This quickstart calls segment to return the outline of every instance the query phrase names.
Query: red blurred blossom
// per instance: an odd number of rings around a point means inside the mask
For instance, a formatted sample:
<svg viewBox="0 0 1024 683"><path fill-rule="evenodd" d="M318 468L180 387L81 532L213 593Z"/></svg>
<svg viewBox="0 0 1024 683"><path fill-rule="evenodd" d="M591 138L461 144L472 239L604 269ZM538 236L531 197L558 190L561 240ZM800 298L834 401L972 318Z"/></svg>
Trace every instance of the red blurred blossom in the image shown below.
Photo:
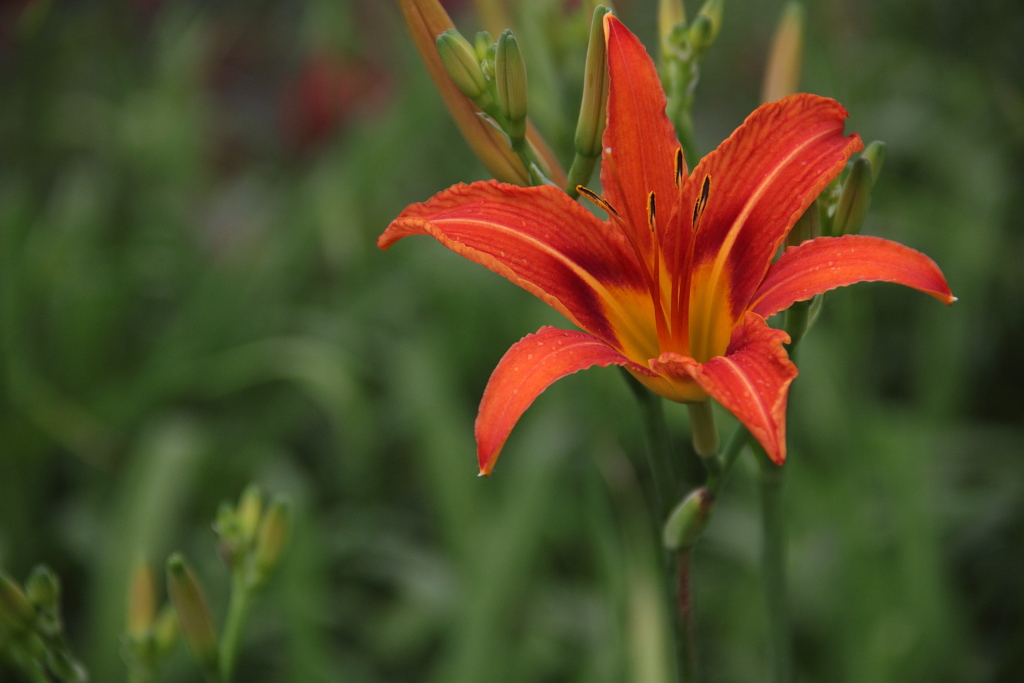
<svg viewBox="0 0 1024 683"><path fill-rule="evenodd" d="M295 77L284 86L279 103L279 113L282 132L291 147L297 151L305 151L324 143L360 109L374 109L382 106L390 93L390 83L386 73L374 64L362 60L342 59L323 53L314 53L306 60Z"/></svg>

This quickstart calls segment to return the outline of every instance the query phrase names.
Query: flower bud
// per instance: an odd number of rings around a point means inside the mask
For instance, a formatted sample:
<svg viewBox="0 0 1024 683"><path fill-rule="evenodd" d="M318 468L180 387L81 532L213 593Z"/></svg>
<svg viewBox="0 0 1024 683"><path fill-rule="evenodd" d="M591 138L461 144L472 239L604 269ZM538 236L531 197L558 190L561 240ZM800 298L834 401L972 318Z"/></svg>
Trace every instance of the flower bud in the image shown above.
<svg viewBox="0 0 1024 683"><path fill-rule="evenodd" d="M817 238L820 234L820 221L818 204L816 199L801 216L797 221L787 236L785 242L786 247L794 246L798 245L807 240Z"/></svg>
<svg viewBox="0 0 1024 683"><path fill-rule="evenodd" d="M663 543L666 548L673 551L691 548L706 528L715 498L706 487L701 487L692 491L670 514L663 529Z"/></svg>
<svg viewBox="0 0 1024 683"><path fill-rule="evenodd" d="M32 604L19 585L5 574L0 573L0 622L20 633L32 628L36 615L36 611Z"/></svg>
<svg viewBox="0 0 1024 683"><path fill-rule="evenodd" d="M490 54L491 48L495 46L495 42L489 32L485 31L481 31L476 34L474 42L474 52L479 64L489 59L493 60L493 54Z"/></svg>
<svg viewBox="0 0 1024 683"><path fill-rule="evenodd" d="M236 511L236 518L239 534L244 545L249 546L255 538L259 524L262 511L262 495L257 485L251 484L242 492Z"/></svg>
<svg viewBox="0 0 1024 683"><path fill-rule="evenodd" d="M129 585L126 619L126 634L133 639L141 639L148 633L156 612L156 581L152 566L144 559L140 558L133 568Z"/></svg>
<svg viewBox="0 0 1024 683"><path fill-rule="evenodd" d="M38 565L32 571L26 583L26 594L35 607L41 610L57 610L60 596L60 584L59 579L51 569L44 565Z"/></svg>
<svg viewBox="0 0 1024 683"><path fill-rule="evenodd" d="M182 635L196 661L204 671L214 673L218 671L218 639L213 626L206 600L196 578L180 553L175 553L168 558L167 565L168 591L176 612Z"/></svg>
<svg viewBox="0 0 1024 683"><path fill-rule="evenodd" d="M802 65L805 16L803 5L798 2L790 2L785 8L776 30L768 60L763 86L762 102L773 102L798 91Z"/></svg>
<svg viewBox="0 0 1024 683"><path fill-rule="evenodd" d="M723 10L723 0L707 0L698 13L689 27L688 34L689 40L695 55L699 57L705 54L717 38L721 25Z"/></svg>
<svg viewBox="0 0 1024 683"><path fill-rule="evenodd" d="M176 644L178 636L178 618L172 605L166 605L157 616L152 625L152 636L156 659L160 660L166 658L171 652Z"/></svg>
<svg viewBox="0 0 1024 683"><path fill-rule="evenodd" d="M526 133L526 119L528 103L526 65L517 41L510 29L506 29L501 35L498 41L495 59L495 75L500 111L505 120L505 130L514 146L521 143Z"/></svg>
<svg viewBox="0 0 1024 683"><path fill-rule="evenodd" d="M835 210L832 229L834 235L856 234L860 232L870 201L872 186L871 164L868 159L861 157L854 162L851 170L843 184L839 200Z"/></svg>
<svg viewBox="0 0 1024 683"><path fill-rule="evenodd" d="M672 36L677 26L685 25L685 12L682 0L660 0L658 10L658 28L662 60L672 53L674 43Z"/></svg>
<svg viewBox="0 0 1024 683"><path fill-rule="evenodd" d="M606 60L606 47L603 28L603 19L608 10L599 4L594 10L587 53L582 101L575 136L575 145L577 153L589 157L599 157L602 149L602 137L606 121L606 106L608 91L608 74Z"/></svg>
<svg viewBox="0 0 1024 683"><path fill-rule="evenodd" d="M438 53L447 72L462 93L474 101L478 101L486 92L487 82L481 69L479 59L472 45L455 29L448 29L437 37L436 42Z"/></svg>
<svg viewBox="0 0 1024 683"><path fill-rule="evenodd" d="M885 159L887 148L886 143L877 140L870 143L862 153L861 158L867 159L871 167L871 173L872 185L876 182L879 175Z"/></svg>
<svg viewBox="0 0 1024 683"><path fill-rule="evenodd" d="M288 504L283 500L277 499L269 508L261 524L255 549L253 581L255 585L260 585L266 580L279 562L288 538L290 527L290 512Z"/></svg>

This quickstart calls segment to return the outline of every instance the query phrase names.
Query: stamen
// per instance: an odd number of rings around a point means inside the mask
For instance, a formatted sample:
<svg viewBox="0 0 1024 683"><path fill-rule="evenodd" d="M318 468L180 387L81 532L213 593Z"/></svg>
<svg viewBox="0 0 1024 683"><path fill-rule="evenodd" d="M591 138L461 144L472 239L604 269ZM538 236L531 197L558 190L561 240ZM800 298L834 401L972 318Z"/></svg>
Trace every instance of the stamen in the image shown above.
<svg viewBox="0 0 1024 683"><path fill-rule="evenodd" d="M684 154L681 147L676 149L675 160L675 172L674 179L677 187L681 187L681 184L685 166Z"/></svg>
<svg viewBox="0 0 1024 683"><path fill-rule="evenodd" d="M654 233L656 226L656 203L655 194L653 191L648 194L648 225L651 232Z"/></svg>
<svg viewBox="0 0 1024 683"><path fill-rule="evenodd" d="M577 185L576 190L579 193L585 196L591 201L611 215L621 219L619 212L608 202L603 198L599 196L595 193L582 185Z"/></svg>
<svg viewBox="0 0 1024 683"><path fill-rule="evenodd" d="M699 228L699 222L707 204L710 188L710 175L706 175L703 181L701 195L695 203L693 211L692 224L693 231L696 232Z"/></svg>

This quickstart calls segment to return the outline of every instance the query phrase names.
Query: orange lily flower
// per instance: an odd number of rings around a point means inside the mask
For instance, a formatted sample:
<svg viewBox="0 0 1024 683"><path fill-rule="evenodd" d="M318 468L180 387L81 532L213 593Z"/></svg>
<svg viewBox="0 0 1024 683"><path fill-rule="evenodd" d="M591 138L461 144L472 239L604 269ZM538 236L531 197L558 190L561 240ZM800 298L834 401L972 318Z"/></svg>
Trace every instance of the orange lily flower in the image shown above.
<svg viewBox="0 0 1024 683"><path fill-rule="evenodd" d="M609 215L604 222L552 186L520 188L492 181L457 185L403 211L377 240L383 250L409 234L429 234L457 253L487 267L542 299L584 331L543 328L512 346L499 363L485 389L475 428L481 474L489 474L512 428L532 401L555 380L591 366L621 365L655 393L680 403L715 399L741 421L778 465L785 460L785 410L789 385L798 373L783 347L789 335L766 324L765 318L824 291L861 281L889 281L916 288L948 304L955 300L940 270L929 257L895 242L868 236L819 237L788 249L778 260L772 260L793 224L863 144L857 135L844 136L845 109L833 100L803 93L761 106L689 175L674 130L665 113L666 101L654 66L641 42L611 14L605 23L610 86L601 175L604 197L584 192Z"/></svg>

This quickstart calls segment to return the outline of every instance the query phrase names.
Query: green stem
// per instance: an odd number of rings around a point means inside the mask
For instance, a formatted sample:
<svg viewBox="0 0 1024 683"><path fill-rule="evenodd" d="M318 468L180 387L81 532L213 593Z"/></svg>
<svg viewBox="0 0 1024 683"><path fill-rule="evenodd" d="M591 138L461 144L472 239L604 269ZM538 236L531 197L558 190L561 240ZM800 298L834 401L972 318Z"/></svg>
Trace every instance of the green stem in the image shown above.
<svg viewBox="0 0 1024 683"><path fill-rule="evenodd" d="M686 683L695 683L697 679L697 652L692 607L691 578L691 549L679 550L676 556L676 599L678 608L677 649L679 671L681 679Z"/></svg>
<svg viewBox="0 0 1024 683"><path fill-rule="evenodd" d="M249 605L250 592L243 571L236 570L233 576L232 589L228 611L220 644L219 658L221 678L224 683L230 683L242 629Z"/></svg>
<svg viewBox="0 0 1024 683"><path fill-rule="evenodd" d="M768 622L771 663L771 676L769 680L773 683L789 683L792 679L792 658L789 619L787 605L786 572L786 541L783 492L784 470L770 461L759 445L754 445L760 467L760 484L762 507L763 533L762 566L765 600Z"/></svg>
<svg viewBox="0 0 1024 683"><path fill-rule="evenodd" d="M687 404L690 418L693 445L696 452L707 464L708 460L713 460L719 448L719 440L710 400Z"/></svg>
<svg viewBox="0 0 1024 683"><path fill-rule="evenodd" d="M660 523L664 522L675 503L678 496L677 485L677 474L672 460L671 446L661 398L646 388L627 371L622 371L640 406L643 417L644 432L648 443L648 461L653 481L653 490L655 498L657 517Z"/></svg>

